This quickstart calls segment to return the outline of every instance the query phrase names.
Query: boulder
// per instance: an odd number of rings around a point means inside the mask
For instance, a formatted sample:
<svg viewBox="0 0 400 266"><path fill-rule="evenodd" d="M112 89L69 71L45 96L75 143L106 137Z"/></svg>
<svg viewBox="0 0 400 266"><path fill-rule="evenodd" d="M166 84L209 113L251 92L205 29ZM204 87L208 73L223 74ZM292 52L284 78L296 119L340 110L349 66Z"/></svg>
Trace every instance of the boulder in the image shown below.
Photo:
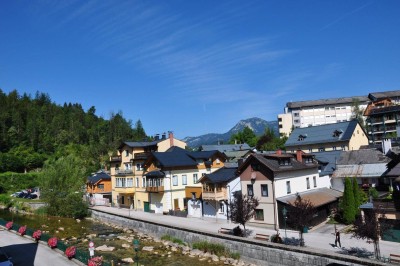
<svg viewBox="0 0 400 266"><path fill-rule="evenodd" d="M135 261L131 258L124 258L123 257L122 262L128 263L132 263Z"/></svg>
<svg viewBox="0 0 400 266"><path fill-rule="evenodd" d="M98 251L112 251L116 248L114 247L110 247L112 246L108 247L107 245L101 245L103 246L96 247L95 250Z"/></svg>
<svg viewBox="0 0 400 266"><path fill-rule="evenodd" d="M122 244L122 247L127 249L131 247L130 246L129 244Z"/></svg>
<svg viewBox="0 0 400 266"><path fill-rule="evenodd" d="M154 249L154 247L152 246L146 246L142 248L142 251L148 251L152 252Z"/></svg>

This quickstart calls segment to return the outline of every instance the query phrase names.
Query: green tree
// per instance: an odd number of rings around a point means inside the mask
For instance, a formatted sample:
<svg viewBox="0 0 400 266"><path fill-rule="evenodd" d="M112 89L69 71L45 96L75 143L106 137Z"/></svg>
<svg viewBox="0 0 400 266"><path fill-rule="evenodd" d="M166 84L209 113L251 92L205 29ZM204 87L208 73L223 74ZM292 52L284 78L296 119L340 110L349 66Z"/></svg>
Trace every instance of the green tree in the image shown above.
<svg viewBox="0 0 400 266"><path fill-rule="evenodd" d="M363 129L365 129L365 125L363 113L364 113L364 109L360 107L360 100L356 98L353 98L352 101L352 119L354 119L358 120L359 123Z"/></svg>
<svg viewBox="0 0 400 266"><path fill-rule="evenodd" d="M243 130L238 132L238 133L232 135L229 142L230 144L239 143L247 143L249 146L254 147L256 144L258 139L253 130L246 126Z"/></svg>
<svg viewBox="0 0 400 266"><path fill-rule="evenodd" d="M47 213L51 215L67 217L81 218L87 215L87 207L83 200L84 188L87 173L84 165L80 159L71 155L60 158L56 160L51 160L46 163L40 175L41 198L47 203Z"/></svg>
<svg viewBox="0 0 400 266"><path fill-rule="evenodd" d="M255 212L256 209L259 204L259 200L257 198L246 196L248 195L244 195L240 192L238 192L234 194L234 198L233 200L230 204L230 218L233 223L235 223L243 225L244 231L245 236L246 234L246 230L245 226L248 221L254 216Z"/></svg>
<svg viewBox="0 0 400 266"><path fill-rule="evenodd" d="M358 185L357 181L355 177L353 177L352 180L353 189L354 203L354 208L355 214L357 214L359 210L359 206L362 204L362 200L359 186Z"/></svg>
<svg viewBox="0 0 400 266"><path fill-rule="evenodd" d="M344 223L349 224L353 223L355 219L356 214L355 211L355 202L354 198L353 187L351 179L347 176L345 179L345 184L343 196L341 204L341 206L343 213L343 219Z"/></svg>
<svg viewBox="0 0 400 266"><path fill-rule="evenodd" d="M257 144L256 145L256 149L259 150L267 150L272 151L280 149L285 149L284 145L287 139L287 137L285 136L280 138L276 136L272 129L268 128L266 128L264 134L258 138Z"/></svg>

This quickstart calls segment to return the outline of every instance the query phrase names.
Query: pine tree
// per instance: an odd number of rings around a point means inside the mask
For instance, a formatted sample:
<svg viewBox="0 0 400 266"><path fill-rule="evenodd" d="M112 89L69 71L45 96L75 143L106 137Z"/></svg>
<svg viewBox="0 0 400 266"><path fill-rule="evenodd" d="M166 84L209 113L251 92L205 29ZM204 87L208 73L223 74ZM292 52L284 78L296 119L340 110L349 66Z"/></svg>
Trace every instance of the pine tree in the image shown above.
<svg viewBox="0 0 400 266"><path fill-rule="evenodd" d="M357 215L359 210L359 207L362 203L361 198L360 189L358 185L357 181L355 177L353 177L352 182L353 187L354 203L354 207L355 215Z"/></svg>
<svg viewBox="0 0 400 266"><path fill-rule="evenodd" d="M355 218L355 207L354 209L355 203L353 191L353 187L351 179L348 177L346 177L345 182L345 184L342 202L343 216L344 223L349 224L354 222Z"/></svg>

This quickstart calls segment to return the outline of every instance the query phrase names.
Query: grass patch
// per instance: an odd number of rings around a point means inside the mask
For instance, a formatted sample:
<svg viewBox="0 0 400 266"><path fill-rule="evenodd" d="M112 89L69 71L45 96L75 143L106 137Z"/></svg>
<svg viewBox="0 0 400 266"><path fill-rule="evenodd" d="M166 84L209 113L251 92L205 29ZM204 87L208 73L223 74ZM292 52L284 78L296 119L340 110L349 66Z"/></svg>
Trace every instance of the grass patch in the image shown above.
<svg viewBox="0 0 400 266"><path fill-rule="evenodd" d="M161 237L161 240L172 241L170 242L176 243L180 245L185 245L183 246L187 245L180 239L173 237L169 235L165 235Z"/></svg>
<svg viewBox="0 0 400 266"><path fill-rule="evenodd" d="M238 259L240 258L240 254L236 252L232 253L223 245L222 244L212 243L205 241L199 241L201 242L197 242L193 243L193 249L198 249L204 252L208 252L214 254L218 256L222 256L229 257L234 259Z"/></svg>

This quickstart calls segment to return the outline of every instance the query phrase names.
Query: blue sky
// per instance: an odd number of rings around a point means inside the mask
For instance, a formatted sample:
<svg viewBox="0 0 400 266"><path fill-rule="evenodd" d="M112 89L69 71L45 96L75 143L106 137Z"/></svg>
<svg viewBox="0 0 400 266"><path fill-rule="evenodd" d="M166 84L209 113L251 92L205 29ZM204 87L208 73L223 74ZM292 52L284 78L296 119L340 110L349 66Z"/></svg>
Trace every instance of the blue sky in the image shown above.
<svg viewBox="0 0 400 266"><path fill-rule="evenodd" d="M400 1L309 0L305 1L264 0L256 1L121 1L84 1L20 0L22 1L0 1L0 88L6 92L16 89L33 95L37 91L48 93L53 101L60 105L66 102L80 102L85 109L95 106L97 115L109 118L111 112L122 111L123 116L135 122L140 118L147 134L152 135L170 130L174 131L176 137L196 136L207 133L225 133L241 119L257 117L267 120L276 120L277 114L282 112L286 102L336 97L366 95L370 92L396 90L400 89Z"/></svg>

